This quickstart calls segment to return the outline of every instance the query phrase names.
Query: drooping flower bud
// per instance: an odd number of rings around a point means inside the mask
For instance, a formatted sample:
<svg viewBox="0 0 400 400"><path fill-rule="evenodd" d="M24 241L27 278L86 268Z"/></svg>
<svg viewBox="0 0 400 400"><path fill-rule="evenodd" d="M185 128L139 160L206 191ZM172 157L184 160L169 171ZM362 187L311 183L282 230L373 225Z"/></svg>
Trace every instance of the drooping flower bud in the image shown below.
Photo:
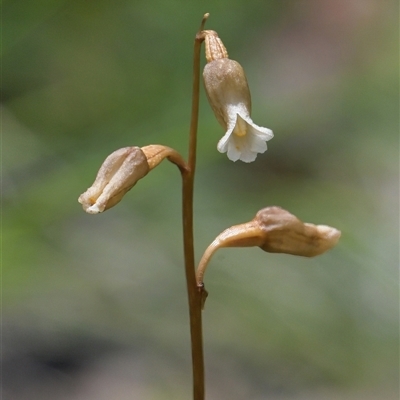
<svg viewBox="0 0 400 400"><path fill-rule="evenodd" d="M121 201L122 197L142 178L150 171L160 164L165 158L177 165L182 173L187 169L186 164L181 155L175 150L169 147L161 145L149 145L141 148L137 147L128 147L117 150L108 156L100 168L94 183L87 191L80 195L78 202L82 204L83 208L87 213L94 214L100 213L112 207Z"/></svg>
<svg viewBox="0 0 400 400"><path fill-rule="evenodd" d="M228 158L233 161L240 160L246 162L251 162L255 160L258 153L264 153L267 149L266 141L273 139L273 133L270 129L257 126L251 119L251 97L246 77L242 67L238 62L229 59L226 49L215 31L204 30L205 46L207 63L203 72L203 76L206 93L210 104L218 121L226 131L225 135L220 140L217 147L221 153L227 152Z"/></svg>
<svg viewBox="0 0 400 400"><path fill-rule="evenodd" d="M114 206L121 201L122 197L142 178L149 172L150 168L145 155L139 147L126 147L115 151L106 158L99 170L96 178L93 184L87 191L80 195L78 202L82 204L83 208L87 213L92 214L100 213Z"/></svg>
<svg viewBox="0 0 400 400"><path fill-rule="evenodd" d="M316 225L308 223L304 223L296 217L287 211L279 207L274 206L261 209L252 221L243 224L232 226L221 233L211 244L205 252L200 262L196 272L196 279L199 287L203 286L203 276L207 266L212 256L218 248L229 247L248 247L257 246L266 252L275 253L283 253L308 257L313 257L322 254L336 245L341 235L340 231L334 228L324 225Z"/></svg>

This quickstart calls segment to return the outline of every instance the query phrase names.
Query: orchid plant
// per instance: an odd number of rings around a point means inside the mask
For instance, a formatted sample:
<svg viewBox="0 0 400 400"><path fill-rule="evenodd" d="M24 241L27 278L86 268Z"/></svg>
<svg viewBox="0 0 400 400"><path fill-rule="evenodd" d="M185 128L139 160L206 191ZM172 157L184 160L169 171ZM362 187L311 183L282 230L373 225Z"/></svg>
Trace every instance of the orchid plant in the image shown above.
<svg viewBox="0 0 400 400"><path fill-rule="evenodd" d="M197 268L195 269L193 227L193 200L200 85L200 60L201 44L205 43L206 64L203 72L204 86L211 107L218 121L226 132L217 145L218 152L227 153L228 158L234 162L238 160L248 163L254 161L259 153L264 153L267 149L267 141L274 137L270 129L257 126L251 119L251 100L249 88L243 69L239 63L228 58L228 54L216 31L204 30L204 25L209 15L205 13L194 43L192 105L189 138L189 148L187 162L175 149L162 145L154 144L142 147L126 147L115 151L108 156L101 166L94 182L78 199L87 213L96 214L103 212L119 203L127 192L140 180L165 159L177 165L181 173L183 190L182 202L184 262L189 306L193 381L193 400L205 400L205 390L202 326L202 312L207 295L204 285L204 273L215 251L223 247L240 247L257 246L266 252L281 253L310 257L321 254L333 247L339 241L340 231L329 226L304 223L287 211L275 206L259 210L252 221L233 226L223 231L210 245L204 253Z"/></svg>

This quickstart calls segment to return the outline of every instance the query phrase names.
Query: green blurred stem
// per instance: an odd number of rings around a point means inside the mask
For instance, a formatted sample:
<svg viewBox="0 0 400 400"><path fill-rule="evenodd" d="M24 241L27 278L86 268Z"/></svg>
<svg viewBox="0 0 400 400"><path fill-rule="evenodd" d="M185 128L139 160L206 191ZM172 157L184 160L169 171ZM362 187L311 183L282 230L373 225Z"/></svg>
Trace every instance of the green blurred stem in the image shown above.
<svg viewBox="0 0 400 400"><path fill-rule="evenodd" d="M197 133L199 106L200 59L200 55L201 45L204 39L202 33L203 28L208 15L207 13L203 18L200 30L196 35L194 46L192 103L189 144L188 165L187 170L182 174L183 178L183 196L182 200L183 222L183 236L184 248L185 270L189 306L192 361L193 383L193 400L204 400L205 396L203 344L202 333L202 293L198 291L195 275L194 244L193 229L193 202L194 180L196 161L196 155Z"/></svg>

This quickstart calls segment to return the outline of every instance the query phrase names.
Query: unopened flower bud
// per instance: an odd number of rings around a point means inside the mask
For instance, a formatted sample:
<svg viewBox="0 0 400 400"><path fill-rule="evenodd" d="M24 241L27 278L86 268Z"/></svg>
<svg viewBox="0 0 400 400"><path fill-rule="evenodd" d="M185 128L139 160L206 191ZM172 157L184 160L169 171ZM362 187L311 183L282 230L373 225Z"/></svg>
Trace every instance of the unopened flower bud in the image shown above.
<svg viewBox="0 0 400 400"><path fill-rule="evenodd" d="M258 153L264 153L267 149L266 141L273 139L273 133L270 129L257 126L251 119L251 97L246 77L242 67L239 63L228 58L228 54L221 40L215 31L205 30L204 34L207 63L203 72L203 76L206 93L210 104L218 121L226 131L225 135L220 140L217 147L221 153L227 152L228 158L233 161L239 160L246 162L251 162L255 160Z"/></svg>
<svg viewBox="0 0 400 400"><path fill-rule="evenodd" d="M310 257L316 256L322 254L336 245L341 235L340 231L334 228L324 225L316 225L308 223L304 223L296 217L287 211L279 207L266 207L259 211L253 220L249 222L231 227L222 232L211 244L205 252L200 262L196 272L196 277L198 286L202 287L203 277L206 268L212 256L217 249L225 247L246 247L257 246L266 252L275 253L283 253L301 256Z"/></svg>
<svg viewBox="0 0 400 400"><path fill-rule="evenodd" d="M112 207L121 201L122 197L142 178L148 173L150 169L145 155L139 147L126 147L115 151L108 156L100 168L93 184L87 191L80 195L78 201L82 204L83 208L87 213L96 214L104 211Z"/></svg>
<svg viewBox="0 0 400 400"><path fill-rule="evenodd" d="M341 235L340 231L334 228L324 225L316 225L309 223L304 223L296 217L287 211L279 207L268 207L259 211L253 221L256 229L260 230L263 240L259 247L265 251L272 253L284 253L301 256L312 257L322 254L336 245Z"/></svg>
<svg viewBox="0 0 400 400"><path fill-rule="evenodd" d="M186 163L178 152L169 147L161 145L149 145L141 148L137 147L128 147L119 149L108 156L100 168L94 183L90 188L79 197L78 201L82 204L83 208L87 213L96 214L104 211L116 205L129 190L142 178L150 171L160 164L165 158L177 165L182 173L187 169Z"/></svg>

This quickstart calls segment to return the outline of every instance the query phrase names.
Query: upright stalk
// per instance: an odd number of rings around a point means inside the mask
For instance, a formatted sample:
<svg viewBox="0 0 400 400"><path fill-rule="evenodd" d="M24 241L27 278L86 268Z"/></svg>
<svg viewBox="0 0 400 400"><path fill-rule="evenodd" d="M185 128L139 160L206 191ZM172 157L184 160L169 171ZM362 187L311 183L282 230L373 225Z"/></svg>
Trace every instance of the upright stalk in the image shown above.
<svg viewBox="0 0 400 400"><path fill-rule="evenodd" d="M205 396L204 373L204 365L202 331L202 293L198 291L195 276L194 244L193 229L193 202L194 180L196 161L196 153L199 100L200 68L200 55L201 45L204 39L201 33L208 15L206 13L203 18L200 30L196 35L194 46L193 69L192 104L187 170L183 174L183 195L182 199L183 221L183 232L185 272L188 296L190 321L190 326L192 357L193 387L193 400L204 400Z"/></svg>

